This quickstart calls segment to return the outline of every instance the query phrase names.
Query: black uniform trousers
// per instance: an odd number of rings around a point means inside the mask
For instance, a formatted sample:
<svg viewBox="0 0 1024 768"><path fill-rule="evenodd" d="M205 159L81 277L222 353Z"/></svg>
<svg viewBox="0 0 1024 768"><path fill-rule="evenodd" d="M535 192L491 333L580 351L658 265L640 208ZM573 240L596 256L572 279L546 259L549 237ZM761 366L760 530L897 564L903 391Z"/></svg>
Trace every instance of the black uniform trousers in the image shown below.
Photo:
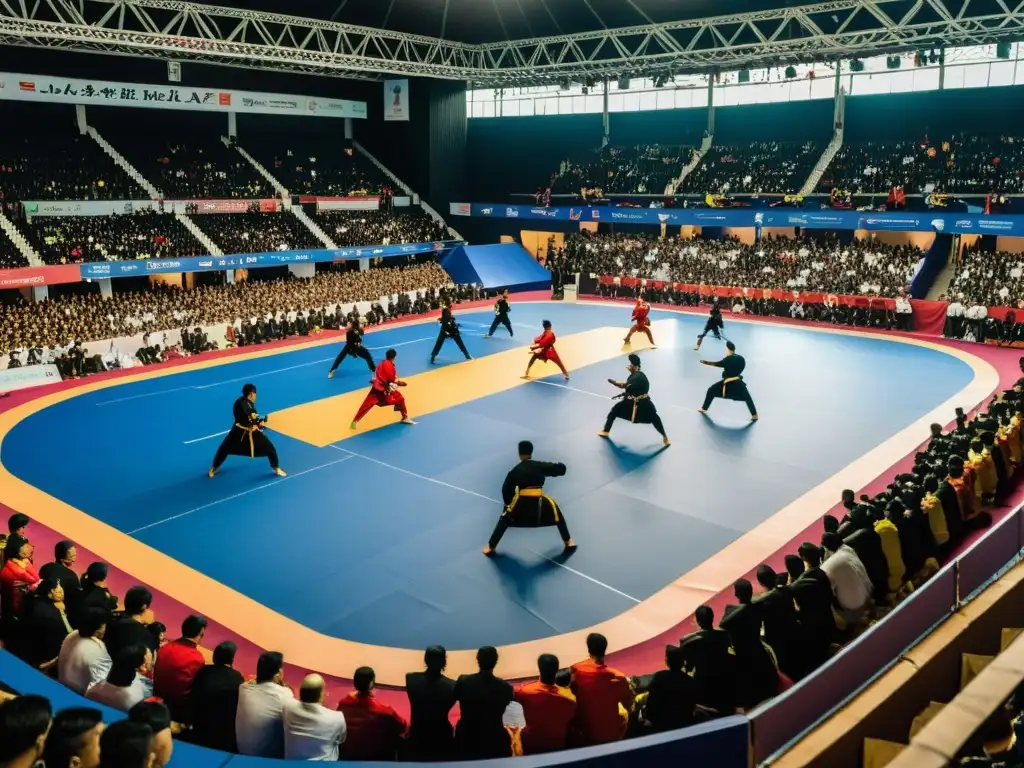
<svg viewBox="0 0 1024 768"><path fill-rule="evenodd" d="M541 489L527 489L517 493L514 499L503 511L487 544L491 551L495 549L509 527L546 527L554 525L558 530L563 542L569 542L571 538L565 518L557 504L551 497L544 495Z"/></svg>
<svg viewBox="0 0 1024 768"><path fill-rule="evenodd" d="M268 437L256 427L245 427L236 423L220 445L213 461L212 467L217 470L224 462L229 455L235 455L252 458L266 457L272 468L276 470L279 466L278 454L275 447Z"/></svg>
<svg viewBox="0 0 1024 768"><path fill-rule="evenodd" d="M335 360L330 370L333 373L340 365L346 357L350 356L362 358L367 364L371 372L375 372L375 364L369 350L363 345L355 346L346 343Z"/></svg>
<svg viewBox="0 0 1024 768"><path fill-rule="evenodd" d="M431 356L432 361L438 355L446 338L452 338L466 358L470 358L468 351L461 337L461 335L457 330L453 333L448 332L442 328L439 333L432 351Z"/></svg>
<svg viewBox="0 0 1024 768"><path fill-rule="evenodd" d="M753 400L745 383L740 379L731 379L715 383L708 388L702 410L707 410L715 398L720 398L745 402L751 415L756 417L757 413Z"/></svg>
<svg viewBox="0 0 1024 768"><path fill-rule="evenodd" d="M487 335L489 336L494 334L499 325L503 325L509 332L510 336L514 336L512 326L507 315L495 315Z"/></svg>

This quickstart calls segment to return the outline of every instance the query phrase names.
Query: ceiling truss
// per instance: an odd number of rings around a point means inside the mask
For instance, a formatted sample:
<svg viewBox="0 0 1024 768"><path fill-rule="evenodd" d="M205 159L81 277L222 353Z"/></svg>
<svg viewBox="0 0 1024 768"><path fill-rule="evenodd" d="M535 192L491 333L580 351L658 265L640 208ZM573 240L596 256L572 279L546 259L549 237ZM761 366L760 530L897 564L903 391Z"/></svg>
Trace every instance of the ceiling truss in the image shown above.
<svg viewBox="0 0 1024 768"><path fill-rule="evenodd" d="M370 79L399 75L464 80L478 87L502 87L713 70L723 71L801 62L842 59L882 53L981 44L1024 39L1024 0L828 0L798 7L677 22L478 45L326 21L170 0L0 0L0 43L119 54Z"/></svg>

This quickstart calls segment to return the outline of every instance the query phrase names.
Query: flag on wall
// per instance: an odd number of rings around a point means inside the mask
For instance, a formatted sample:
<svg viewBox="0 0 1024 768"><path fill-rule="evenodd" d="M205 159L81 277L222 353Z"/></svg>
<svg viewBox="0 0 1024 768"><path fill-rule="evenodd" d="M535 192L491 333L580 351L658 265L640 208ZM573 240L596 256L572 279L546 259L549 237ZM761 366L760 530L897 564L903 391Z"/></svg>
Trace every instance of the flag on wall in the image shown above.
<svg viewBox="0 0 1024 768"><path fill-rule="evenodd" d="M409 82L406 78L399 80L384 80L384 121L409 121Z"/></svg>

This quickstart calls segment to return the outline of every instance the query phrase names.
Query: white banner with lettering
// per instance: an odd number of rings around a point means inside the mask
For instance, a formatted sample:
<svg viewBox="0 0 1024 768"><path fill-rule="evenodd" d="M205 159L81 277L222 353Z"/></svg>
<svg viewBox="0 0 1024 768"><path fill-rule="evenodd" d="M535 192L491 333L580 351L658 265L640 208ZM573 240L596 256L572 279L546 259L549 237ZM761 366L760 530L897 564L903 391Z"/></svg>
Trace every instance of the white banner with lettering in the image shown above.
<svg viewBox="0 0 1024 768"><path fill-rule="evenodd" d="M384 80L384 121L409 121L409 81L406 79Z"/></svg>
<svg viewBox="0 0 1024 768"><path fill-rule="evenodd" d="M55 364L42 365L24 366L12 369L6 368L0 371L0 392L8 392L58 382L63 380Z"/></svg>
<svg viewBox="0 0 1024 768"><path fill-rule="evenodd" d="M173 85L152 85L9 73L0 73L0 100L185 110L339 118L367 118L366 103L341 99Z"/></svg>

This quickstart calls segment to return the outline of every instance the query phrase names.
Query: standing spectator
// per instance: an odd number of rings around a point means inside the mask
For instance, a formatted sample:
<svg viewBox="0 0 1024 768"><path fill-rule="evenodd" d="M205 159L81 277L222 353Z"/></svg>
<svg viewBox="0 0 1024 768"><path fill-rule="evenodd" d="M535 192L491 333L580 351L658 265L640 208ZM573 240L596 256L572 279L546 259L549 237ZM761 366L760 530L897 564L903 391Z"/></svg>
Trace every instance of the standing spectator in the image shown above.
<svg viewBox="0 0 1024 768"><path fill-rule="evenodd" d="M120 649L134 645L143 645L155 653L158 646L155 638L147 627L153 620L151 609L152 593L143 586L133 586L127 592L124 599L124 611L122 617L108 625L105 641L111 657L116 659Z"/></svg>
<svg viewBox="0 0 1024 768"><path fill-rule="evenodd" d="M64 591L65 603L68 607L67 614L73 617L76 611L81 590L80 580L73 567L77 559L77 552L73 542L65 540L58 542L55 546L55 561L44 565L39 569L39 574L42 579L53 577L59 581Z"/></svg>
<svg viewBox="0 0 1024 768"><path fill-rule="evenodd" d="M335 761L339 760L339 746L346 739L346 721L343 713L332 711L323 705L326 693L326 685L323 677L317 674L310 674L301 683L298 700L287 702L284 712L284 755L286 760Z"/></svg>
<svg viewBox="0 0 1024 768"><path fill-rule="evenodd" d="M129 712L128 721L148 726L153 732L152 750L156 756L151 768L163 768L169 764L172 756L174 747L171 729L171 717L170 712L165 704L155 701L143 701L133 706Z"/></svg>
<svg viewBox="0 0 1024 768"><path fill-rule="evenodd" d="M634 701L634 693L626 676L605 664L608 642L602 634L592 633L587 638L588 659L572 666L572 689L576 696L578 705L577 726L584 745L602 744L621 740L624 736Z"/></svg>
<svg viewBox="0 0 1024 768"><path fill-rule="evenodd" d="M895 300L895 310L897 321L898 330L909 331L913 330L913 308L905 289L901 288Z"/></svg>
<svg viewBox="0 0 1024 768"><path fill-rule="evenodd" d="M522 707L526 725L522 734L523 754L531 755L557 751L568 748L570 741L570 734L577 709L575 697L569 689L561 687L556 684L559 667L559 658L550 654L543 654L538 659L539 680L521 686L515 693L515 699Z"/></svg>
<svg viewBox="0 0 1024 768"><path fill-rule="evenodd" d="M160 648L157 654L153 673L154 694L165 701L175 722L191 723L187 705L194 677L205 664L205 660L199 649L208 621L202 616L190 615L182 623L182 636Z"/></svg>
<svg viewBox="0 0 1024 768"><path fill-rule="evenodd" d="M33 768L42 756L47 735L50 729L52 711L49 701L44 697L33 695L26 695L10 699L0 704L0 764L14 768Z"/></svg>
<svg viewBox="0 0 1024 768"><path fill-rule="evenodd" d="M340 759L352 761L372 761L376 760L391 761L395 759L400 740L406 729L407 725L403 718L392 708L376 700L372 693L375 681L375 673L370 667L360 667L354 672L353 683L355 690L339 702L338 711L343 714L348 731L340 750Z"/></svg>
<svg viewBox="0 0 1024 768"><path fill-rule="evenodd" d="M503 723L503 717L508 704L514 700L514 691L511 685L494 674L498 659L498 652L493 646L483 646L477 652L478 673L459 676L455 688L455 697L460 705L461 715L456 728L456 741L460 759L481 759L506 757L511 754L510 736Z"/></svg>
<svg viewBox="0 0 1024 768"><path fill-rule="evenodd" d="M114 723L104 731L100 739L100 747L101 757L100 768L153 768L156 758L154 734L149 726L127 720L123 720Z"/></svg>
<svg viewBox="0 0 1024 768"><path fill-rule="evenodd" d="M232 667L237 648L233 642L224 641L214 649L212 663L199 670L192 683L189 696L189 706L192 717L192 735L195 743L213 749L229 752L236 752L235 723L240 688L244 682L243 676Z"/></svg>
<svg viewBox="0 0 1024 768"><path fill-rule="evenodd" d="M98 682L88 689L86 698L125 712L151 695L151 683L148 678L152 664L152 653L148 646L137 644L122 648L112 655L113 661L110 671L105 680Z"/></svg>
<svg viewBox="0 0 1024 768"><path fill-rule="evenodd" d="M448 760L454 757L454 733L448 716L455 702L455 681L443 674L447 663L446 649L440 646L432 646L426 650L424 658L426 668L425 672L407 673L406 678L406 691L411 709L409 733L406 744L408 752L405 759L424 762Z"/></svg>
<svg viewBox="0 0 1024 768"><path fill-rule="evenodd" d="M109 614L101 608L89 608L80 615L79 628L66 637L60 649L57 668L59 681L80 695L85 695L93 685L105 679L111 668L112 662L103 639L106 631Z"/></svg>
<svg viewBox="0 0 1024 768"><path fill-rule="evenodd" d="M71 631L64 606L64 594L59 581L55 577L41 580L32 596L23 608L19 642L22 658L34 667L47 671L56 666L62 644Z"/></svg>
<svg viewBox="0 0 1024 768"><path fill-rule="evenodd" d="M55 715L47 738L43 755L43 764L48 768L97 768L100 763L100 739L104 729L102 714L97 708L66 708Z"/></svg>
<svg viewBox="0 0 1024 768"><path fill-rule="evenodd" d="M260 655L257 665L256 679L241 686L239 690L235 726L235 731L239 753L245 755L282 758L284 754L283 714L286 704L295 698L292 691L285 685L283 671L283 655L278 652L265 652Z"/></svg>

